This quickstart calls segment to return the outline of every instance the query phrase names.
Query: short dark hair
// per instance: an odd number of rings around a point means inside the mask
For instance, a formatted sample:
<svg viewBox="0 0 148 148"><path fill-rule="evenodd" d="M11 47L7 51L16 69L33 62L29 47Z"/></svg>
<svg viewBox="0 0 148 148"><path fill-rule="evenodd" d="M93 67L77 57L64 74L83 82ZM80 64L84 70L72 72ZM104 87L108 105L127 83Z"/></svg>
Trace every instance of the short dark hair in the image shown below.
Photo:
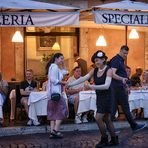
<svg viewBox="0 0 148 148"><path fill-rule="evenodd" d="M33 70L31 69L27 69L26 72L30 72L33 73Z"/></svg>
<svg viewBox="0 0 148 148"><path fill-rule="evenodd" d="M122 45L124 46L121 46L120 50L124 50L129 51L129 47L126 45Z"/></svg>
<svg viewBox="0 0 148 148"><path fill-rule="evenodd" d="M136 71L138 71L142 72L144 70L142 68L138 67L137 66Z"/></svg>
<svg viewBox="0 0 148 148"><path fill-rule="evenodd" d="M75 67L74 67L73 71L75 71L77 69L81 69L81 67L77 66Z"/></svg>

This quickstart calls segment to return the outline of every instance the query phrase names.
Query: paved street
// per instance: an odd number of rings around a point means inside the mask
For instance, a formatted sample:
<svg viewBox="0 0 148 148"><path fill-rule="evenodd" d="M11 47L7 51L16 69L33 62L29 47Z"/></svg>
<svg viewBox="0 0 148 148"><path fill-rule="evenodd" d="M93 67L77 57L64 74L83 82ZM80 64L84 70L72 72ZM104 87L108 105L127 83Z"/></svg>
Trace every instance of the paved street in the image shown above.
<svg viewBox="0 0 148 148"><path fill-rule="evenodd" d="M67 132L63 132L64 136L64 138L62 139L49 139L49 134L47 133L40 134L24 135L14 136L4 137L0 137L0 148L27 148L40 148L66 148L93 148L94 146L98 141L100 135L99 134L97 130L93 130L91 131L77 131ZM135 133L132 132L130 128L121 129L121 131L119 134L120 145L115 147L120 148L147 148L148 146L148 127L139 132Z"/></svg>

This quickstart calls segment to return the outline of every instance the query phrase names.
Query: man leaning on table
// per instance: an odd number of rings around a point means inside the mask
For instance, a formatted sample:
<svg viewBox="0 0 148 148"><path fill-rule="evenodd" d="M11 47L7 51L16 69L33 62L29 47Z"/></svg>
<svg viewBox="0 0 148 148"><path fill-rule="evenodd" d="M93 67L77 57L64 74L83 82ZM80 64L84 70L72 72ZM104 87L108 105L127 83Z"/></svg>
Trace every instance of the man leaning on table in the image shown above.
<svg viewBox="0 0 148 148"><path fill-rule="evenodd" d="M112 86L113 92L112 114L112 119L115 115L116 111L116 109L119 102L125 115L133 131L137 131L143 129L145 126L145 124L142 124L140 125L136 123L131 114L128 101L128 92L126 90L126 85L128 78L127 79L127 74L125 68L126 67L124 61L127 57L129 50L128 46L124 45L120 48L120 49L119 53L111 59L110 63L109 63L112 69L113 73L113 77Z"/></svg>
<svg viewBox="0 0 148 148"><path fill-rule="evenodd" d="M36 81L33 80L33 71L32 69L28 69L27 71L26 69L26 80L22 81L20 85L20 89L21 99L20 101L21 103L24 107L27 114L28 116L28 100L29 94L33 91L37 91L37 85ZM15 114L16 104L16 97L15 90L12 90L10 94L11 106L11 110L10 119L11 125L14 125ZM31 125L32 123L32 122L30 119L29 122L28 121L27 125Z"/></svg>

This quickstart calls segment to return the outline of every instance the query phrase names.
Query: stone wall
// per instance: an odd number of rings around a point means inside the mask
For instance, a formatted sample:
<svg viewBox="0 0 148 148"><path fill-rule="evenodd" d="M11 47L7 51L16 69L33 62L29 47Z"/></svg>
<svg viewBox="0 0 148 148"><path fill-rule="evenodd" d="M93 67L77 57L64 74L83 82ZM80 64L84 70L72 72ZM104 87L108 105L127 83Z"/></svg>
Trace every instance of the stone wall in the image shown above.
<svg viewBox="0 0 148 148"><path fill-rule="evenodd" d="M0 66L0 70L2 71L4 79L5 79L10 82L11 78L16 78L18 80L22 80L24 77L24 52L23 43L13 43L11 40L13 35L17 29L23 30L23 28L16 28L10 27L12 28L5 27L1 27L0 34Z"/></svg>
<svg viewBox="0 0 148 148"><path fill-rule="evenodd" d="M99 36L102 32L102 29L90 28L81 28L80 50L80 56L83 58L87 61L88 61L88 69L92 63L91 62L91 57L95 51L100 50L101 50L105 51L108 57L108 59L110 59L119 52L120 47L125 44L125 30L106 29L103 30L103 34L106 40L107 44L107 46L105 47L98 47L96 46L96 42ZM147 48L147 43L145 37L145 33L143 32L138 32L140 37L139 39L135 40L129 40L129 38L127 43L130 49L128 57L127 63L131 68L133 74L135 71L136 67L140 67L144 69L146 65L147 69L148 68L148 64L144 64L145 48L146 50ZM145 60L147 62L148 60ZM129 32L128 33L129 35Z"/></svg>

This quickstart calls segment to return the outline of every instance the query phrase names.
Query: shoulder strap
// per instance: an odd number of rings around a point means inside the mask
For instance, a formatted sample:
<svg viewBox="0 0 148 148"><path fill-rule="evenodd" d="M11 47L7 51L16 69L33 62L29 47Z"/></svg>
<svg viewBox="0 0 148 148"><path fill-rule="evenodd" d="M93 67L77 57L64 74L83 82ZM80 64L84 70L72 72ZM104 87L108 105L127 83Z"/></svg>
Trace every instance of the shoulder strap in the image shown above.
<svg viewBox="0 0 148 148"><path fill-rule="evenodd" d="M50 90L52 93L51 88L52 90L51 79L50 81ZM60 79L59 72L58 70L58 79ZM52 70L52 66L51 64L51 68Z"/></svg>

